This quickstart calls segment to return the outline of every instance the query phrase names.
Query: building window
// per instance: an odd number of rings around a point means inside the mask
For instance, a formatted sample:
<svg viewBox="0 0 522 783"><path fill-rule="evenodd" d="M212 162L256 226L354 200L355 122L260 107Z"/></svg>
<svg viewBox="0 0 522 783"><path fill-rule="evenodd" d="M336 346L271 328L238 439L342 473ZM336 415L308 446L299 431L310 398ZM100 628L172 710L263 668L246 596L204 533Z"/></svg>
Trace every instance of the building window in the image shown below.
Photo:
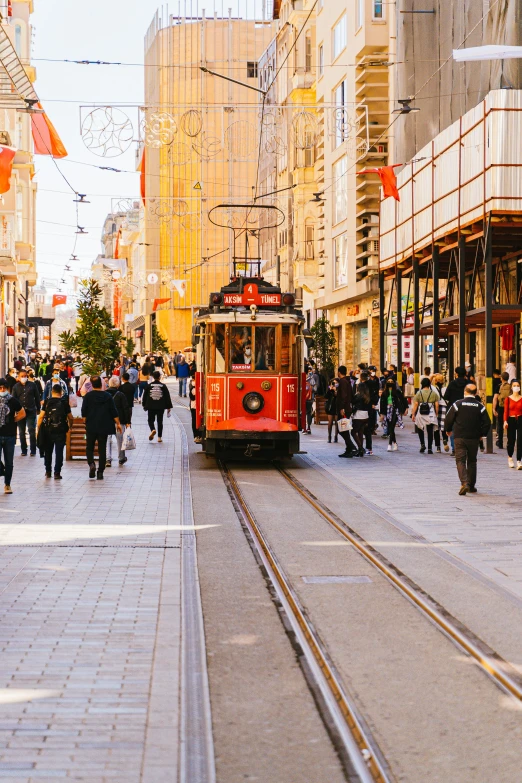
<svg viewBox="0 0 522 783"><path fill-rule="evenodd" d="M257 78L258 76L258 63L256 62L247 62L247 78Z"/></svg>
<svg viewBox="0 0 522 783"><path fill-rule="evenodd" d="M334 288L338 288L347 285L348 281L348 243L347 234L344 233L334 238L333 243L334 269Z"/></svg>
<svg viewBox="0 0 522 783"><path fill-rule="evenodd" d="M344 79L337 87L334 92L335 116L335 140L334 149L338 147L342 142L346 140L347 136L346 108L347 100L347 83Z"/></svg>
<svg viewBox="0 0 522 783"><path fill-rule="evenodd" d="M305 259L314 259L314 225L305 225Z"/></svg>
<svg viewBox="0 0 522 783"><path fill-rule="evenodd" d="M357 15L356 22L356 29L358 29L364 24L365 18L365 0L356 0L356 11Z"/></svg>
<svg viewBox="0 0 522 783"><path fill-rule="evenodd" d="M319 76L323 76L324 72L324 48L322 43L318 48L318 66Z"/></svg>
<svg viewBox="0 0 522 783"><path fill-rule="evenodd" d="M15 50L18 56L22 59L22 28L18 23L15 27Z"/></svg>
<svg viewBox="0 0 522 783"><path fill-rule="evenodd" d="M341 52L345 49L347 42L346 15L344 13L333 29L333 56L334 60L338 57Z"/></svg>
<svg viewBox="0 0 522 783"><path fill-rule="evenodd" d="M312 71L312 42L311 33L307 32L305 39L305 71L308 73Z"/></svg>
<svg viewBox="0 0 522 783"><path fill-rule="evenodd" d="M372 0L373 4L372 18L377 21L384 20L384 4L383 0Z"/></svg>
<svg viewBox="0 0 522 783"><path fill-rule="evenodd" d="M347 218L348 195L347 166L347 157L343 156L333 164L332 170L333 180L333 223L336 224Z"/></svg>

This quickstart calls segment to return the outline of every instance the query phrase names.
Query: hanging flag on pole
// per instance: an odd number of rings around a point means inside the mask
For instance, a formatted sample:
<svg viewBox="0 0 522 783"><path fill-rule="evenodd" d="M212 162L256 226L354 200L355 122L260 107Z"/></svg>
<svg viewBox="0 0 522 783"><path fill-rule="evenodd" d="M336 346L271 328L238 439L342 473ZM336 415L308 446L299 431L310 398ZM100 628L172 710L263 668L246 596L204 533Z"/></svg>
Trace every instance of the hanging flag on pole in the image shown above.
<svg viewBox="0 0 522 783"><path fill-rule="evenodd" d="M153 312L156 311L158 306L165 303L170 302L170 297L166 297L168 298L158 298L154 299L153 308Z"/></svg>
<svg viewBox="0 0 522 783"><path fill-rule="evenodd" d="M146 148L144 145L139 167L140 175L140 193L142 202L145 207L146 205L146 161L145 157L146 153Z"/></svg>
<svg viewBox="0 0 522 783"><path fill-rule="evenodd" d="M170 285L171 290L175 290L179 295L180 297L184 297L186 290L186 280L171 280L169 285Z"/></svg>
<svg viewBox="0 0 522 783"><path fill-rule="evenodd" d="M67 296L63 294L54 294L52 300L52 307L55 307L59 305L66 304L67 300Z"/></svg>
<svg viewBox="0 0 522 783"><path fill-rule="evenodd" d="M365 169L357 172L358 175L370 173L377 173L380 179L383 187L384 198L392 197L399 201L400 201L399 193L396 184L396 177L394 169L405 164L393 164L395 165L371 169Z"/></svg>
<svg viewBox="0 0 522 783"><path fill-rule="evenodd" d="M10 188L10 182L12 171L13 160L16 153L16 149L6 146L0 145L0 194L8 192Z"/></svg>
<svg viewBox="0 0 522 783"><path fill-rule="evenodd" d="M68 154L55 128L47 116L45 112L31 114L31 123L35 154L49 155L55 158L65 158ZM41 103L37 103L37 108L42 109Z"/></svg>

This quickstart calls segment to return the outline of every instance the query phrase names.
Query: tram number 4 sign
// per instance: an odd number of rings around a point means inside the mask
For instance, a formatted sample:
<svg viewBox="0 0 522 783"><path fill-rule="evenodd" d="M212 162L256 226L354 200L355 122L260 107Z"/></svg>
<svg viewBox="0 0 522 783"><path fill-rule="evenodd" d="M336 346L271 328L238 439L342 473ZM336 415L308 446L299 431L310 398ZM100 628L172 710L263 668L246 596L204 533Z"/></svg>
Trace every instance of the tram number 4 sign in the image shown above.
<svg viewBox="0 0 522 783"><path fill-rule="evenodd" d="M273 306L277 306L281 305L281 293L259 293L257 284L253 283L245 286L243 293L224 293L224 305L248 306L252 305Z"/></svg>

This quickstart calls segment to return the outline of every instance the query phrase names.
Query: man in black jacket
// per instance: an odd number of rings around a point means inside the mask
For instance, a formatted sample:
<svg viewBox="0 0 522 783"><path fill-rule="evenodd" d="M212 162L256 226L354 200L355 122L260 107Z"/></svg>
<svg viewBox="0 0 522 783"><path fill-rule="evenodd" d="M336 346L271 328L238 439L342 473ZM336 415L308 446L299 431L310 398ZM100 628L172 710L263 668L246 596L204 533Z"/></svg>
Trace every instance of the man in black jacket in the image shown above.
<svg viewBox="0 0 522 783"><path fill-rule="evenodd" d="M50 397L43 403L43 407L38 418L39 439L39 446L43 453L45 461L45 477L51 479L53 450L55 455L54 479L60 481L63 462L63 455L66 443L66 435L72 422L72 415L68 399L62 396L62 389L60 384L55 384Z"/></svg>
<svg viewBox="0 0 522 783"><path fill-rule="evenodd" d="M456 401L447 411L445 421L445 428L448 434L454 436L456 463L461 485L459 494L464 496L467 492L476 493L477 465L477 456L480 438L486 436L491 425L491 420L484 405L476 399L477 389L474 384L468 384L464 390L464 398Z"/></svg>
<svg viewBox="0 0 522 783"><path fill-rule="evenodd" d="M148 415L148 422L150 430L149 440L152 441L156 434L156 430L155 419L157 419L157 424L158 442L162 442L163 423L164 411L172 409L172 403L169 390L166 385L160 382L161 373L158 371L153 372L153 382L147 386L144 392L142 401L143 409L147 411Z"/></svg>
<svg viewBox="0 0 522 783"><path fill-rule="evenodd" d="M98 480L103 480L103 474L106 463L106 450L108 436L122 430L114 400L110 394L102 390L102 381L100 376L91 376L92 390L85 395L83 399L81 412L86 424L86 454L89 466L89 478L97 477ZM96 442L98 443L99 464L97 474L94 458L94 450Z"/></svg>
<svg viewBox="0 0 522 783"><path fill-rule="evenodd" d="M336 403L338 419L350 417L352 408L352 387L350 379L347 376L347 368L341 365L338 369L338 378L339 382L337 390ZM345 452L339 455L339 457L349 458L353 457L353 449L350 433L350 431L340 431L341 436L345 442Z"/></svg>
<svg viewBox="0 0 522 783"><path fill-rule="evenodd" d="M19 401L26 413L26 417L22 419L18 422L18 432L20 440L21 450L21 455L26 457L28 452L26 434L26 427L29 433L30 449L30 455L35 456L37 451L36 436L36 419L41 407L41 389L40 384L30 381L26 370L20 370L17 382L14 386L12 392L12 396Z"/></svg>
<svg viewBox="0 0 522 783"><path fill-rule="evenodd" d="M129 423L131 423L135 396L136 390L135 385L130 382L130 375L127 371L122 374L122 382L120 388L121 393L126 397L129 408Z"/></svg>

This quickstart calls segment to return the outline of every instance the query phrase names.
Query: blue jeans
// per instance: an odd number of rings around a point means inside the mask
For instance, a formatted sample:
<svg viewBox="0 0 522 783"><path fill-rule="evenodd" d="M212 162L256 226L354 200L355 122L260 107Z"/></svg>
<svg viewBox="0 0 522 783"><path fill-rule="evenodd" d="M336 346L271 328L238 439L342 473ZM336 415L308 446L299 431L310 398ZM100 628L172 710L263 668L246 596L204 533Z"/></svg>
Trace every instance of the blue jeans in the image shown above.
<svg viewBox="0 0 522 783"><path fill-rule="evenodd" d="M18 431L20 440L21 450L23 454L27 454L26 426L29 433L30 449L31 454L36 454L37 449L36 438L36 418L37 416L36 411L32 412L26 411L26 417L18 422Z"/></svg>
<svg viewBox="0 0 522 783"><path fill-rule="evenodd" d="M45 448L45 469L46 473L52 473L52 463L53 449L55 454L55 461L54 474L58 476L61 472L63 464L63 455L66 442L66 436L57 436L53 439L49 438Z"/></svg>
<svg viewBox="0 0 522 783"><path fill-rule="evenodd" d="M188 378L184 377L186 378L178 378L179 384L179 396L185 395L186 397L187 391L187 384Z"/></svg>
<svg viewBox="0 0 522 783"><path fill-rule="evenodd" d="M132 384L131 385L133 386L134 390L134 399L138 400L138 384L136 383Z"/></svg>
<svg viewBox="0 0 522 783"><path fill-rule="evenodd" d="M16 437L17 436L0 436L0 476L4 474L5 485L10 486L13 473L13 465ZM3 462L2 459L2 454L3 456Z"/></svg>
<svg viewBox="0 0 522 783"><path fill-rule="evenodd" d="M144 392L148 385L148 381L140 381L138 385L139 389L139 399L141 399Z"/></svg>

